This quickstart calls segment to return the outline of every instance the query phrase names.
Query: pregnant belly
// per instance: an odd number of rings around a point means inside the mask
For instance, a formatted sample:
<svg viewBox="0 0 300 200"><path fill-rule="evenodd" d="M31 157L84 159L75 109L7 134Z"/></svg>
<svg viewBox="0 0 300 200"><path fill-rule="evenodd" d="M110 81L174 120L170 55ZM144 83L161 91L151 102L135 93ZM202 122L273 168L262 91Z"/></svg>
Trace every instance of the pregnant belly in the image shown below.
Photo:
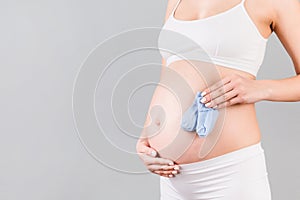
<svg viewBox="0 0 300 200"><path fill-rule="evenodd" d="M219 109L219 115L216 123L211 133L205 138L201 138L194 132L184 131L180 126L183 113L192 103L197 91L201 91L208 86L230 73L237 73L245 77L254 78L252 75L242 71L206 63L197 62L193 62L194 66L183 60L174 62L162 71L160 82L153 95L147 119L148 123L145 129L149 142L150 146L157 150L160 156L171 159L178 163L189 163L207 159L256 143L260 140L260 133L256 118L255 108L254 104L237 104L223 109Z"/></svg>

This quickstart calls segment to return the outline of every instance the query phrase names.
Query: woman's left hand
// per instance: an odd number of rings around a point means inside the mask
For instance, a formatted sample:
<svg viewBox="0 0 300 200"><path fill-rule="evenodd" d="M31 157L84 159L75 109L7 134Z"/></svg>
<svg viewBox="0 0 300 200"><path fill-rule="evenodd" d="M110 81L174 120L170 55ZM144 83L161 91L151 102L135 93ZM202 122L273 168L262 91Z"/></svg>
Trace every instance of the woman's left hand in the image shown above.
<svg viewBox="0 0 300 200"><path fill-rule="evenodd" d="M255 80L247 78L237 74L234 74L226 76L216 83L204 89L201 93L203 97L201 102L204 103L206 107L222 108L236 104L254 103L264 99L267 89L265 85L260 82L260 80Z"/></svg>

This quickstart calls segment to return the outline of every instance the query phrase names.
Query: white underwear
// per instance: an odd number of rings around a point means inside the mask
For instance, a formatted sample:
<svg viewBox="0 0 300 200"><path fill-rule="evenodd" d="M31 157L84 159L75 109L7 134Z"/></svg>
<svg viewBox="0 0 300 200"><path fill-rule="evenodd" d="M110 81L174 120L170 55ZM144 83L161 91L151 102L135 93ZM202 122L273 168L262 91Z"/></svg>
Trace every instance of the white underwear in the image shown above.
<svg viewBox="0 0 300 200"><path fill-rule="evenodd" d="M229 153L206 160L187 164L180 164L180 174L176 175L174 178L160 177L160 200L271 200L271 193L266 166L264 151L260 142L259 143L249 146L240 149Z"/></svg>

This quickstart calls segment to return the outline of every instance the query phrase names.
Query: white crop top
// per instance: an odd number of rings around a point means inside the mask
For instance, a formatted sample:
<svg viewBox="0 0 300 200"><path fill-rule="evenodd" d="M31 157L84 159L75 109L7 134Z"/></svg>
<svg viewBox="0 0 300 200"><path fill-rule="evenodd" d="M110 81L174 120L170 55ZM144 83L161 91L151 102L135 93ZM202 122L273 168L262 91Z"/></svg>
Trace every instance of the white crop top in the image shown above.
<svg viewBox="0 0 300 200"><path fill-rule="evenodd" d="M256 76L264 58L266 46L268 39L263 37L250 17L247 12L244 5L245 0L243 0L238 4L231 8L215 15L209 16L205 18L196 20L180 20L175 18L174 15L175 11L181 0L178 1L171 14L163 26L159 34L158 43L159 52L166 61L166 67L176 60L181 60L186 56L178 56L178 52L183 55L187 52L191 52L197 48L201 48L213 63L219 65L244 71ZM197 59L202 61L203 55L202 57L198 54ZM174 33L173 38L170 32Z"/></svg>

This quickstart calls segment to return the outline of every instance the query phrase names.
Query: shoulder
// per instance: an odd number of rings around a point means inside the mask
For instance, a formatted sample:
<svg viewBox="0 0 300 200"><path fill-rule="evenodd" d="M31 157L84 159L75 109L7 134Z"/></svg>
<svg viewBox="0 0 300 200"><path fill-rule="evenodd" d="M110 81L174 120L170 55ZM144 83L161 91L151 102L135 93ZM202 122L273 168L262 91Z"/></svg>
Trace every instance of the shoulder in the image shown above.
<svg viewBox="0 0 300 200"><path fill-rule="evenodd" d="M285 1L279 0L265 0L269 7L271 17L272 15L273 22L273 26L275 30L278 29L280 25L287 22L287 21L291 22L299 20L300 12L300 4L299 0L283 0Z"/></svg>
<svg viewBox="0 0 300 200"><path fill-rule="evenodd" d="M281 12L283 12L287 13L291 10L299 9L300 4L299 0L283 0L285 1L279 0L266 0L272 7L275 13L277 14Z"/></svg>
<svg viewBox="0 0 300 200"><path fill-rule="evenodd" d="M300 52L300 14L300 4L299 0L269 0L272 4L274 15L274 31L290 56L294 64L296 73L300 76L300 56L299 58Z"/></svg>
<svg viewBox="0 0 300 200"><path fill-rule="evenodd" d="M171 14L171 13L175 7L179 0L168 0L167 2L167 6L165 14L165 20L164 18L165 22L169 17Z"/></svg>
<svg viewBox="0 0 300 200"><path fill-rule="evenodd" d="M245 0L245 5L246 9L250 15L250 17L252 13L253 18L256 18L256 20L264 24L271 25L269 26L273 28L273 27L275 19L275 12L274 8L273 3L274 0Z"/></svg>

